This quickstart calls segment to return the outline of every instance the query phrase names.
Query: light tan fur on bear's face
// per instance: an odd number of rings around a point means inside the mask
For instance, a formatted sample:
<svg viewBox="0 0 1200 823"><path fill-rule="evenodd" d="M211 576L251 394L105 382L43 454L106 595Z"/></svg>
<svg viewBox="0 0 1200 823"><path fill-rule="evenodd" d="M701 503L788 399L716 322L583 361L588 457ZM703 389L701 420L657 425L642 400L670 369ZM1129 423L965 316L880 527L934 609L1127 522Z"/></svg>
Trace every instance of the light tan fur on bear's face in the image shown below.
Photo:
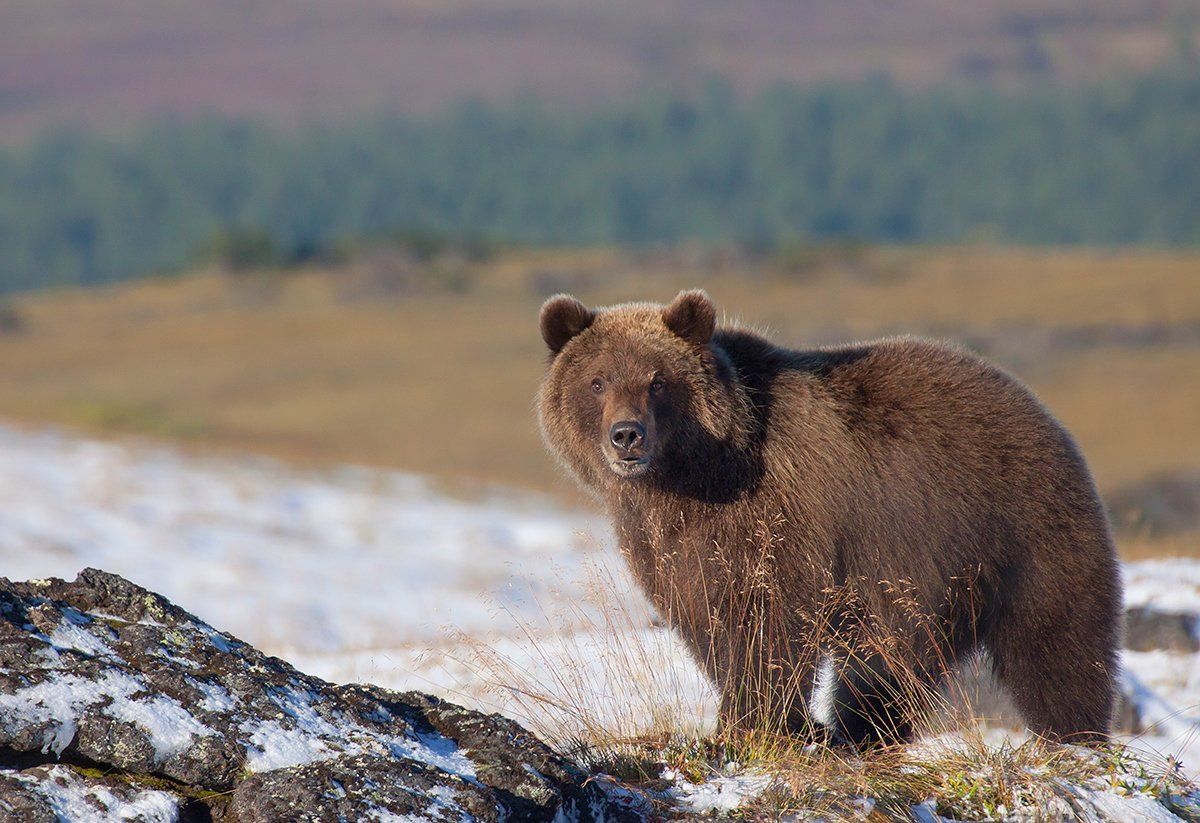
<svg viewBox="0 0 1200 823"><path fill-rule="evenodd" d="M734 408L742 403L737 386L729 378L727 369L707 346L716 322L710 301L700 292L684 292L668 307L640 302L591 311L566 295L549 299L542 310L542 334L552 351L552 360L539 395L539 417L545 439L584 485L598 492L615 483L634 481L652 473L664 452L687 424L702 426L712 437L725 439L737 436ZM628 424L640 426L641 443L624 452L613 441L614 426Z"/></svg>

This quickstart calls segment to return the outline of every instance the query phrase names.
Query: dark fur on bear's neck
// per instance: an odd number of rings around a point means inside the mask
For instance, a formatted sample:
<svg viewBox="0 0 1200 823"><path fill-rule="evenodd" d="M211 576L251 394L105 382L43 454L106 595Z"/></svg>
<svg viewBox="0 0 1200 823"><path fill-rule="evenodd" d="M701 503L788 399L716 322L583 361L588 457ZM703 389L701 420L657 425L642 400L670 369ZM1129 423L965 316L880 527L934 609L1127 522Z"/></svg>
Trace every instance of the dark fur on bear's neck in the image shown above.
<svg viewBox="0 0 1200 823"><path fill-rule="evenodd" d="M923 340L896 339L809 351L786 350L745 329L718 329L706 346L685 349L653 315L662 308L640 304L601 312L552 360L539 407L547 442L610 509L620 544L640 584L719 685L725 721L758 725L776 718L797 732L818 720L850 742L904 738L912 723L886 695L899 686L895 663L865 651L856 663L829 648L852 649L866 626L885 634L909 674L931 685L978 648L990 651L996 671L1035 732L1083 741L1105 738L1113 706L1120 605L1119 577L1107 521L1085 463L1070 437L1022 384L970 354ZM569 384L589 360L617 350L627 363L660 356L688 372L689 399L666 407L668 440L647 477L615 479L594 464L595 438L580 421L587 404ZM824 659L837 663L833 718L809 699ZM817 621L832 637L813 640Z"/></svg>
<svg viewBox="0 0 1200 823"><path fill-rule="evenodd" d="M719 385L730 394L728 428L735 436L718 437L700 425L693 425L685 436L672 441L658 470L651 474L647 483L660 492L706 503L730 503L754 491L762 481L765 473L763 450L775 400L773 388L775 379L784 372L812 377L814 389L838 368L866 355L870 347L862 346L826 350L796 351L778 347L757 333L743 329L717 329L710 344Z"/></svg>

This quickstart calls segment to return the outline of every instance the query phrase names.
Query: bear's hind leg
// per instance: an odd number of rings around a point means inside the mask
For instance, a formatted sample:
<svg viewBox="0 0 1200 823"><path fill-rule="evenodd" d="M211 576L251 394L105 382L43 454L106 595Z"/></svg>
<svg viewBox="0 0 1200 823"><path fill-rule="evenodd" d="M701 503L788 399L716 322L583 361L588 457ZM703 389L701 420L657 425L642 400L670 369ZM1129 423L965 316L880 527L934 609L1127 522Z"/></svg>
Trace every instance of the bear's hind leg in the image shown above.
<svg viewBox="0 0 1200 823"><path fill-rule="evenodd" d="M1031 731L1048 738L1076 744L1107 741L1116 697L1115 679L1118 669L1116 650L1120 631L1118 611L1111 605L1116 596L1103 576L1091 585L1074 586L1072 593L1043 591L1040 596L1014 596L986 644L991 654L995 674L1011 695Z"/></svg>

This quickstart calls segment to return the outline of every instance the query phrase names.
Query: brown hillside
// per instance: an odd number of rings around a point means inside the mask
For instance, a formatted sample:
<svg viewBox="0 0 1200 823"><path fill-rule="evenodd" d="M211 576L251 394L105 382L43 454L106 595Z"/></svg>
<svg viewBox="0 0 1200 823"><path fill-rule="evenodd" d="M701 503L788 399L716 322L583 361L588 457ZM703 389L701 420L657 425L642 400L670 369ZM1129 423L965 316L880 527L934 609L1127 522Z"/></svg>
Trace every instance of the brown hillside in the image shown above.
<svg viewBox="0 0 1200 823"><path fill-rule="evenodd" d="M1106 495L1133 488L1135 509L1147 501L1138 484L1195 471L1200 462L1200 257L1194 253L1068 251L961 247L918 249L800 248L772 259L687 250L638 254L614 250L512 251L479 263L449 258L418 265L383 256L361 258L339 270L232 276L212 272L171 280L149 280L96 291L76 290L28 295L9 307L9 331L0 334L0 417L59 422L94 431L144 434L326 463L349 461L552 489L565 487L540 442L531 405L546 355L537 328L537 308L548 293L570 290L592 305L634 299L667 300L683 287L704 286L724 312L768 331L779 342L799 346L896 333L926 334L960 341L1011 369L1030 384L1077 436Z"/></svg>
<svg viewBox="0 0 1200 823"><path fill-rule="evenodd" d="M687 0L599 3L576 0L417 0L198 2L173 0L39 0L0 4L0 134L14 140L47 123L63 121L121 127L131 119L166 113L189 115L210 111L290 119L341 114L377 107L428 108L468 95L504 99L526 89L551 98L583 102L646 86L687 87L710 73L726 75L745 88L778 79L807 82L884 70L906 85L961 80L1000 82L1085 79L1124 68L1145 69L1176 50L1181 37L1194 37L1198 0L995 0L985 3L950 0L816 0L750 0L740 3Z"/></svg>

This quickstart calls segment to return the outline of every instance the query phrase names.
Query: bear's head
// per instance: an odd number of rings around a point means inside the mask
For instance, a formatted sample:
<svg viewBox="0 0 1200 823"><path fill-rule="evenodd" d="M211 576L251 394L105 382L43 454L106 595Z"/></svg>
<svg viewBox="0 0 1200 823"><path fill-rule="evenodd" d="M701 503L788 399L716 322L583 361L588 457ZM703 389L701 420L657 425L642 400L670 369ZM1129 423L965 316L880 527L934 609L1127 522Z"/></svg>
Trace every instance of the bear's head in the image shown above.
<svg viewBox="0 0 1200 823"><path fill-rule="evenodd" d="M735 414L741 396L730 363L712 341L716 323L716 308L703 290L682 291L670 305L635 303L594 310L567 294L553 297L542 306L540 317L541 334L552 355L539 395L539 418L546 443L585 485L600 493L614 486L687 470L688 455L698 455L704 448L736 438L739 429Z"/></svg>

